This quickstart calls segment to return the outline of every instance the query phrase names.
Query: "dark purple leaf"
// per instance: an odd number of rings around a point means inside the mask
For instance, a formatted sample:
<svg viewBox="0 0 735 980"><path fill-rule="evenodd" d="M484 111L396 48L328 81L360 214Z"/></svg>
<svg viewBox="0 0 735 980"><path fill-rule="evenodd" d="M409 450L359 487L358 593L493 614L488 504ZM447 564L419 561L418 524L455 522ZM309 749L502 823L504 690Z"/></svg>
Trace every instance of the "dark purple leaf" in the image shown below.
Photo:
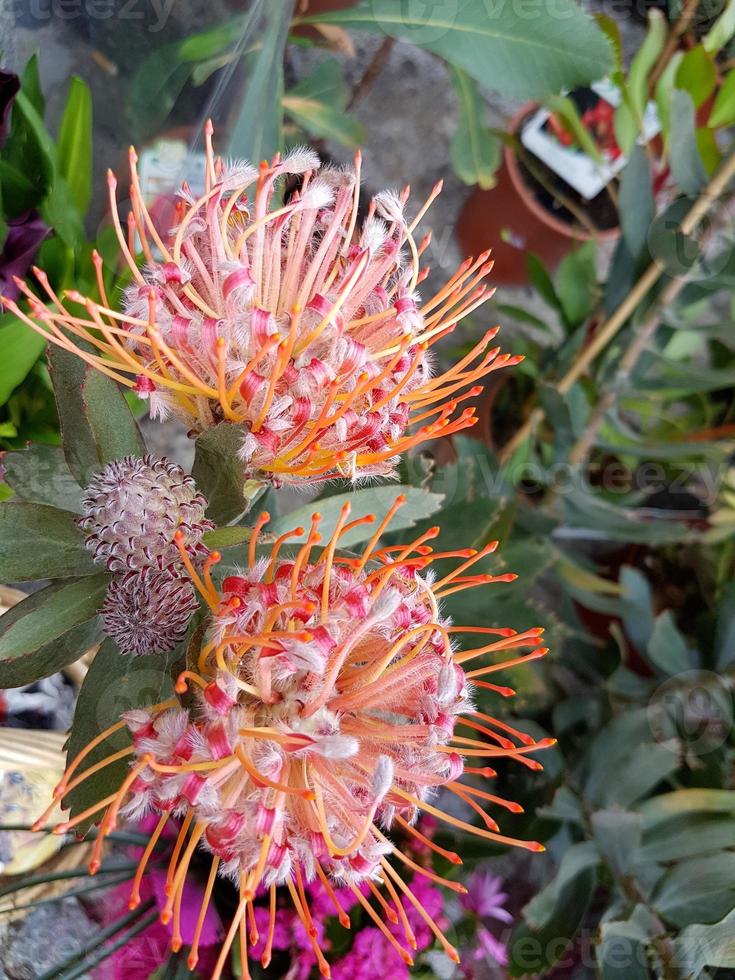
<svg viewBox="0 0 735 980"><path fill-rule="evenodd" d="M0 256L0 294L15 300L18 295L18 290L13 281L13 277L25 278L40 245L51 231L35 211L28 211L23 215L8 222L8 232Z"/></svg>

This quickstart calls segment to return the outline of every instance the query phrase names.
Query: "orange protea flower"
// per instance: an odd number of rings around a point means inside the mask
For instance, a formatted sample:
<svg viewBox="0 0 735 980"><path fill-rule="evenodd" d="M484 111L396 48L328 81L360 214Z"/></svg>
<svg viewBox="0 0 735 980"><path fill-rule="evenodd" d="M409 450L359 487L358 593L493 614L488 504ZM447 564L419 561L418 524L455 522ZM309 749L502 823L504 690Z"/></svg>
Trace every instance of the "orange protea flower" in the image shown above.
<svg viewBox="0 0 735 980"><path fill-rule="evenodd" d="M197 847L211 853L211 871L199 922L201 928L218 872L235 880L241 897L213 975L219 978L239 930L243 976L248 976L245 921L263 890L269 893L270 927L262 963L268 964L276 912L275 887L285 886L312 942L323 976L330 972L315 937L304 884L318 877L334 901L343 924L349 924L332 887L350 887L368 915L409 965L414 941L403 903L413 904L452 959L458 955L388 858L459 893L466 889L415 863L388 835L391 830L410 835L457 865L462 859L422 835L413 825L422 811L486 839L540 852L542 844L503 836L485 804L520 813L520 806L459 780L464 773L492 778L487 761L504 758L538 769L528 755L554 742L534 739L473 708L474 684L506 696L514 692L484 680L499 669L543 656L539 629L523 631L455 626L438 611L441 599L456 591L516 576L473 574L470 568L497 546L435 554L426 542L438 535L434 527L407 546L380 548L378 538L403 500L399 497L359 556L337 553L340 535L373 517L348 522L349 504L344 506L334 532L318 554L320 515L314 515L308 535L300 527L278 539L268 557L256 558L257 536L269 517L264 513L254 526L247 569L215 587L210 573L219 556L212 552L198 575L180 534L181 557L211 611L209 634L196 662L178 677L177 692L195 691L185 708L175 698L144 711L132 711L74 758L56 791L56 802L92 773L128 753L132 765L119 791L56 829L63 832L104 811L93 852L91 871L99 866L102 843L120 817L137 817L152 810L161 817L137 871L130 906L138 904L138 886L158 837L172 816L183 821L168 873L168 902L162 913L165 921L173 920L174 948L181 946L178 918L187 869ZM95 746L127 725L133 744L80 773L80 765ZM482 828L445 812L435 794L443 786L478 813ZM477 648L457 653L452 639L462 633L487 633L491 640ZM460 558L454 570L435 581L426 570L434 559ZM398 942L384 924L384 916L404 922L405 946ZM290 558L280 556L282 542L296 535L307 539ZM532 652L483 666L481 658L525 648ZM188 962L196 965L198 941L195 937ZM367 881L371 901L357 887Z"/></svg>
<svg viewBox="0 0 735 980"><path fill-rule="evenodd" d="M438 294L422 304L417 289L429 271L419 264L431 236L416 244L414 230L440 189L439 183L411 221L405 216L409 193L380 192L371 202L364 221L358 226L360 154L351 170L323 168L314 152L302 148L254 168L246 163L226 165L212 155L211 126L207 128L206 190L196 200L185 185L180 192L174 229L159 234L141 196L134 149L130 151L132 209L125 236L117 208L115 177L109 173L110 202L121 253L134 278L117 311L106 295L100 255L94 253L100 302L68 291L65 305L54 293L44 273L34 269L42 291L42 301L22 282L17 283L30 304L30 316L7 298L4 305L35 330L149 400L152 416L176 415L196 434L225 419L245 428L241 453L246 477L275 484L391 474L398 455L417 443L464 429L476 422L472 409L456 410L459 402L480 392L471 382L520 359L488 347L498 328L489 331L454 367L432 378L429 349L492 294L483 283L492 266L487 253L465 261ZM298 176L301 185L282 205L273 199L280 179ZM134 258L138 241L147 264L141 269Z"/></svg>

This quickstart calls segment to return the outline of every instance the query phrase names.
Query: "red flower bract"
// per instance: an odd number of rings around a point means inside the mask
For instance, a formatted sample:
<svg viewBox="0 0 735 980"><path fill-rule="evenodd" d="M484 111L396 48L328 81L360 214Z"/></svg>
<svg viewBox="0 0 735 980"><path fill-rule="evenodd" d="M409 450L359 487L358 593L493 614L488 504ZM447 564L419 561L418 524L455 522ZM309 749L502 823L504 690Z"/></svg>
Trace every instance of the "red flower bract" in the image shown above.
<svg viewBox="0 0 735 980"><path fill-rule="evenodd" d="M80 773L81 762L108 736L126 726L132 737L130 771L116 794L62 824L61 832L104 813L94 847L91 870L99 866L103 841L120 817L155 813L160 817L134 883L132 905L138 903L138 883L158 837L172 817L182 820L178 843L169 866L165 919L174 921L174 948L181 944L177 921L186 873L197 847L211 853L211 871L202 909L202 921L218 872L235 880L241 897L213 975L218 979L239 931L244 975L248 975L245 924L259 889L270 891L269 938L274 932L277 885L285 886L312 942L322 974L330 972L315 937L305 885L319 877L345 923L334 888L349 887L376 926L408 964L415 941L403 904L412 905L452 958L457 954L389 858L413 871L460 893L466 889L419 865L390 838L391 830L409 835L456 864L462 862L413 826L421 811L492 841L541 850L541 844L504 837L482 803L519 813L520 806L461 780L463 774L492 777L487 761L504 758L539 769L529 755L547 745L473 708L473 684L507 695L513 693L484 679L504 667L541 657L540 631L455 626L439 612L442 599L456 591L516 577L473 573L472 566L496 549L496 541L477 551L434 552L428 542L439 534L433 527L406 546L380 547L379 538L403 500L400 496L358 556L337 550L341 537L373 516L349 521L349 504L343 507L333 533L322 543L316 513L308 533L301 527L279 538L265 557L258 557L259 536L269 517L263 513L252 531L247 568L216 587L210 572L221 556L213 551L200 570L194 567L182 532L177 537L182 561L210 609L209 631L196 660L178 678L177 693L194 692L183 705L176 698L142 711L132 711L72 760L55 795L63 798L90 773L121 757L118 751ZM480 815L482 828L445 812L434 796L444 786ZM460 653L453 640L464 633L487 633L488 643ZM455 569L434 580L429 566L437 559L458 559ZM404 924L403 943L384 925L387 907ZM525 648L532 652L484 665L481 658ZM288 558L280 550L291 537L297 545ZM262 962L270 961L271 939L267 940ZM197 963L197 937L188 961ZM359 888L368 883L370 901Z"/></svg>

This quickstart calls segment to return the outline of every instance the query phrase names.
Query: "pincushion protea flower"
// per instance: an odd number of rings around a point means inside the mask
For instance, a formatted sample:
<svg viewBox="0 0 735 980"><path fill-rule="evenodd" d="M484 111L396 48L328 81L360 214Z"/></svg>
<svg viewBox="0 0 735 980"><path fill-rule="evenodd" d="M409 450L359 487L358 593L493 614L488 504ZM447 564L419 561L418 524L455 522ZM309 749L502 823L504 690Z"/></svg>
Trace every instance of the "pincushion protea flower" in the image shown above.
<svg viewBox="0 0 735 980"><path fill-rule="evenodd" d="M438 293L423 303L416 289L428 273L419 263L431 236L417 243L413 232L441 187L439 183L411 221L406 215L408 193L382 192L371 200L364 222L358 226L360 154L351 170L322 169L314 152L302 148L254 168L246 163L226 166L214 156L207 126L206 192L196 200L185 185L180 193L174 230L159 234L143 202L133 149L130 153L132 207L125 236L117 207L115 177L109 173L110 202L120 249L134 279L117 311L105 293L101 256L94 254L100 300L69 292L63 305L41 270L34 270L42 291L42 301L24 283L18 283L30 305L30 317L8 298L4 304L37 332L148 399L153 416L176 415L196 434L225 419L244 426L242 455L246 477L278 484L391 474L398 454L425 440L473 425L473 408L457 413L457 403L480 392L471 382L519 359L489 347L497 329L490 330L454 367L432 378L429 349L491 295L483 281L492 268L488 253L466 260ZM282 206L275 200L279 179L298 176L301 185ZM147 264L140 270L133 254L138 240Z"/></svg>
<svg viewBox="0 0 735 980"><path fill-rule="evenodd" d="M173 921L174 947L182 945L178 923L183 883L196 848L211 853L211 868L199 922L203 920L218 873L234 879L240 899L212 977L219 978L239 932L243 975L248 977L246 923L262 890L268 892L269 926L262 962L269 963L276 915L276 886L285 886L310 938L323 976L330 970L316 940L305 885L318 877L332 898L343 925L349 924L333 888L349 887L371 920L409 965L415 940L403 905L412 905L452 958L458 955L388 857L416 873L462 894L465 888L418 864L387 835L392 830L412 837L456 864L462 860L421 833L413 824L422 812L489 840L540 851L543 845L504 836L482 803L520 813L519 805L459 780L463 774L492 777L487 761L504 758L538 769L528 755L548 745L474 709L471 689L477 684L505 696L514 693L484 679L504 667L541 657L540 631L454 626L438 612L441 600L453 592L516 576L472 574L472 566L497 546L436 554L428 544L439 532L433 527L407 546L381 548L378 540L404 498L399 497L358 557L337 552L340 537L357 524L375 521L371 516L349 522L349 504L344 505L334 532L318 552L320 515L315 514L307 536L301 527L278 538L267 557L257 558L258 536L269 517L263 513L252 530L247 569L215 586L210 571L220 556L212 551L198 573L179 534L180 556L211 612L209 633L197 659L177 680L176 692L194 691L186 707L175 698L144 710L131 711L72 760L54 795L57 801L99 769L128 753L132 766L118 791L55 829L61 833L103 813L90 868L98 869L104 839L120 819L154 812L160 817L133 884L132 908L139 902L138 884L159 835L172 817L183 821L169 870L164 919ZM98 744L127 726L133 744L80 772L81 763ZM480 828L446 812L433 797L444 786L480 816ZM453 649L456 634L488 633L490 642L461 653ZM425 570L435 559L460 558L454 570L435 580ZM530 647L531 651L504 662L482 665L482 657ZM279 553L289 537L307 538L288 559ZM386 927L384 919L396 916L403 925L403 943ZM198 958L196 936L188 959L192 969Z"/></svg>

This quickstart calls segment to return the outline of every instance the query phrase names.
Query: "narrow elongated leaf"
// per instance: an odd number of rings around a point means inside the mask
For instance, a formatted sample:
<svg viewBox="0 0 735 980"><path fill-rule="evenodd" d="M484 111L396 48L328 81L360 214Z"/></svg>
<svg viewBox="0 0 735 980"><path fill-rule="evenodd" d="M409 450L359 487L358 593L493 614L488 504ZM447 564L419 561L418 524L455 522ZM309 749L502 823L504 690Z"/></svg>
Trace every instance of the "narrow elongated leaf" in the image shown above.
<svg viewBox="0 0 735 980"><path fill-rule="evenodd" d="M406 504L398 510L390 525L390 530L395 531L410 527L438 511L444 499L443 495L412 487L390 485L371 487L332 496L300 508L269 523L265 529L271 534L278 535L301 525L305 533L288 540L294 543L303 543L306 539L311 523L311 516L316 510L322 515L322 521L319 528L323 541L327 540L335 528L343 505L347 502L351 504L350 521L372 514L377 515L377 521L382 517L401 492L407 499ZM353 528L340 538L340 546L351 547L370 538L374 532L375 525L366 524Z"/></svg>
<svg viewBox="0 0 735 980"><path fill-rule="evenodd" d="M634 873L640 848L642 819L640 814L618 809L596 811L592 816L591 823L599 851L617 876L622 876Z"/></svg>
<svg viewBox="0 0 735 980"><path fill-rule="evenodd" d="M73 758L102 732L119 722L123 712L139 708L149 708L163 701L170 696L172 688L170 666L180 656L180 648L170 654L165 654L131 657L122 655L110 638L104 640L88 671L79 694L67 750L69 760ZM128 760L122 758L91 776L65 797L64 802L73 816L109 795L119 787L127 770ZM116 731L89 754L80 769L80 773L131 743L126 729L122 728ZM80 832L85 832L94 820L90 820L80 826Z"/></svg>
<svg viewBox="0 0 735 980"><path fill-rule="evenodd" d="M568 326L572 328L581 325L592 311L597 298L596 265L595 259L596 251L594 242L588 242L573 251L563 259L559 266L555 277L557 294L562 307L564 318Z"/></svg>
<svg viewBox="0 0 735 980"><path fill-rule="evenodd" d="M690 657L686 641L677 627L671 611L667 610L656 617L653 632L647 646L648 659L657 667L670 676L692 669L695 665Z"/></svg>
<svg viewBox="0 0 735 980"><path fill-rule="evenodd" d="M105 573L66 582L55 583L33 594L13 607L0 618L0 687L9 688L24 685L51 674L76 660L101 637L97 611L102 603L109 576Z"/></svg>
<svg viewBox="0 0 735 980"><path fill-rule="evenodd" d="M707 182L707 174L697 147L695 109L690 94L677 88L671 93L670 114L670 134L671 148L670 165L674 180L683 193L692 197L697 195Z"/></svg>
<svg viewBox="0 0 735 980"><path fill-rule="evenodd" d="M735 661L735 584L731 583L725 588L719 608L715 646L715 654L716 666L718 670L724 670L732 666Z"/></svg>
<svg viewBox="0 0 735 980"><path fill-rule="evenodd" d="M57 155L59 171L68 186L71 200L78 213L83 216L86 212L91 198L92 188L92 101L90 89L84 81L77 76L72 76L66 103L60 126L57 144Z"/></svg>
<svg viewBox="0 0 735 980"><path fill-rule="evenodd" d="M476 81L462 69L452 68L451 76L458 103L458 113L457 128L451 142L450 157L455 172L465 184L476 185L489 190L496 184L495 175L501 161L502 151L501 141L490 132L485 120L485 108Z"/></svg>
<svg viewBox="0 0 735 980"><path fill-rule="evenodd" d="M330 58L322 62L312 74L300 80L283 98L284 112L315 139L334 139L350 147L358 147L364 140L364 129L358 121L345 110L349 93L343 76L342 67L336 59Z"/></svg>
<svg viewBox="0 0 735 980"><path fill-rule="evenodd" d="M76 525L74 514L43 504L11 501L0 505L0 582L29 581L47 578L66 578L93 574L98 571L84 545L84 535Z"/></svg>
<svg viewBox="0 0 735 980"><path fill-rule="evenodd" d="M265 19L259 30L260 48L246 60L246 83L245 92L230 140L229 151L233 156L257 161L270 156L281 148L282 132L283 64L286 41L294 0L269 0L266 6L260 5Z"/></svg>
<svg viewBox="0 0 735 980"><path fill-rule="evenodd" d="M710 29L703 40L703 47L710 55L715 55L728 43L735 33L735 0L727 0L722 12Z"/></svg>
<svg viewBox="0 0 735 980"><path fill-rule="evenodd" d="M594 81L611 69L613 60L610 43L593 21L571 0L559 0L552 11L539 6L531 13L521 5L495 0L479 3L474 0L445 0L432 4L403 4L390 0L365 0L354 8L298 18L296 23L337 23L350 29L380 30L398 39L424 47L465 71L483 84L504 94L537 99L548 93Z"/></svg>
<svg viewBox="0 0 735 980"><path fill-rule="evenodd" d="M629 251L634 258L638 259L646 246L650 227L655 213L650 167L646 153L641 146L635 145L631 153L630 157L622 172L620 188L620 212L622 234Z"/></svg>
<svg viewBox="0 0 735 980"><path fill-rule="evenodd" d="M649 10L648 30L644 41L634 56L629 69L627 81L621 76L617 79L622 86L623 98L615 113L614 123L617 142L625 154L630 152L641 130L643 117L648 95L648 80L650 72L657 60L666 40L667 28L664 16L658 9L653 8Z"/></svg>
<svg viewBox="0 0 735 980"><path fill-rule="evenodd" d="M135 421L122 393L113 381L87 365L78 357L54 346L48 353L49 363L59 415L63 449L69 468L82 487L86 486L94 473L106 463L129 454L144 455L145 446Z"/></svg>
<svg viewBox="0 0 735 980"><path fill-rule="evenodd" d="M0 405L5 404L16 387L22 383L46 346L46 340L10 313L0 317L0 364L3 368L0 372Z"/></svg>

